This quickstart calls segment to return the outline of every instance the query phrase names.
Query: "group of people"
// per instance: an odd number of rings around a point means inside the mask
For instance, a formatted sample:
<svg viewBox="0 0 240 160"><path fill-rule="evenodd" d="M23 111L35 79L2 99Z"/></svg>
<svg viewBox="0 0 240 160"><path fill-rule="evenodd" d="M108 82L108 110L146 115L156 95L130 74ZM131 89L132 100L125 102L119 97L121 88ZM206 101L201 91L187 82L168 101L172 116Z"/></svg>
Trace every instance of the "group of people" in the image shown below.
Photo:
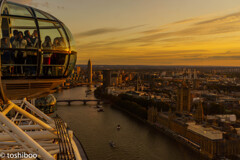
<svg viewBox="0 0 240 160"><path fill-rule="evenodd" d="M15 50L4 50L5 47L7 49L10 48L24 49L31 48L29 49L38 48L39 43L37 30L34 30L32 36L29 31L30 30L27 30L23 33L22 31L14 30L13 35L10 39L5 37L1 39L1 47L3 50L2 59L2 64L37 64L37 52L35 51ZM11 73L19 74L23 74L23 72L27 72L31 74L33 74L37 71L35 66L26 67L20 66L10 66L9 71Z"/></svg>
<svg viewBox="0 0 240 160"><path fill-rule="evenodd" d="M37 29L36 31L35 29L33 33L32 36L28 30L27 29L24 33L20 31L16 30L13 31L13 35L10 39L8 38L2 38L1 43L1 48L17 48L21 49L32 48L37 48L39 44L38 35ZM3 61L6 60L7 63L11 63L15 62L15 64L24 64L25 59L23 58L27 58L27 54L32 54L30 53L28 53L24 51L17 51L17 50L13 53L9 53L6 49L6 53L4 50L4 54L8 54L9 55L3 56ZM36 61L32 58L34 57L28 57L26 64L35 64ZM11 57L11 59L6 59L4 58L7 57ZM34 55L36 56L36 53L32 53ZM31 56L33 55L29 55Z"/></svg>
<svg viewBox="0 0 240 160"><path fill-rule="evenodd" d="M52 72L52 67L49 66L50 64L55 65L63 65L65 62L66 55L64 54L59 54L48 52L44 52L43 57L43 64L47 66L44 66L43 69L43 73L44 75L48 75L49 71ZM62 37L56 37L52 44L51 37L46 35L45 40L42 45L42 48L48 50L58 50L65 49L66 47L66 43L65 45L64 41Z"/></svg>
<svg viewBox="0 0 240 160"><path fill-rule="evenodd" d="M47 50L51 50L55 49L60 50L66 48L66 45L62 37L58 37L54 39L53 44L50 37L51 36L46 36L44 41L41 46L39 46L40 44L38 36L38 31L34 30L32 34L28 31L30 30L25 30L24 33L22 31L14 30L13 32L13 36L9 38L2 38L1 41L1 47L3 50L2 55L2 64L18 64L14 67L10 67L10 73L21 74L26 71L29 74L35 74L36 72L37 60L37 51L31 50L25 51L27 50L21 50L22 49L36 49L42 46L43 49ZM59 57L57 53L52 53L49 51L45 51L47 52L43 52L43 65L46 67L43 67L43 71L44 75L47 75L49 71L50 67L46 65L55 64L64 64L63 60L63 58L65 62L65 55ZM19 66L19 64L20 64L32 64L27 67ZM20 50L8 50L7 50L9 48L16 48ZM4 49L5 47L6 49L5 51Z"/></svg>

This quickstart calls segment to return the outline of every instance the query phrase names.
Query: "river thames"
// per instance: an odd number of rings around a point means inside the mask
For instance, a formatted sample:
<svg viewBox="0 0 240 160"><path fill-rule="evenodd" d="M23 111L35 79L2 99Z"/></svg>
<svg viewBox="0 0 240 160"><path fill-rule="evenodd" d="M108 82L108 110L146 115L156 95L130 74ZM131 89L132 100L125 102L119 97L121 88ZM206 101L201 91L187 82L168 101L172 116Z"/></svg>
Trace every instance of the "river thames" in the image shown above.
<svg viewBox="0 0 240 160"><path fill-rule="evenodd" d="M90 160L185 160L200 159L199 155L167 136L153 128L136 119L124 112L114 108L110 107L110 105L103 105L104 108L104 112L97 112L96 103L92 102L85 105L81 102L73 102L70 107L65 103L61 103L57 104L57 109L56 113L63 119L74 132L75 134L81 142ZM56 93L55 96L58 99L85 99L83 98L91 99L95 99L94 95L90 95L86 98L86 93L87 87L78 87L72 89L64 90L60 93ZM115 142L117 148L112 148L109 144L111 140ZM117 131L117 125L121 124L121 129Z"/></svg>

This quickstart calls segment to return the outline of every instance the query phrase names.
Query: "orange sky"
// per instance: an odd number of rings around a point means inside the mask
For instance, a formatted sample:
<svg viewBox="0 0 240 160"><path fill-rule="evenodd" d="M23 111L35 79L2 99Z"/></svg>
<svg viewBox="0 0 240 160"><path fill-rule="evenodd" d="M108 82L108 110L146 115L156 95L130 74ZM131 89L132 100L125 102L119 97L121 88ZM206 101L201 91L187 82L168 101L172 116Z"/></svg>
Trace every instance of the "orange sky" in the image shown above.
<svg viewBox="0 0 240 160"><path fill-rule="evenodd" d="M85 64L90 57L94 64L106 64L111 65L115 64L138 65L208 65L231 66L240 66L240 1L236 0L180 0L169 0L167 1L161 0L87 0L29 0L20 0L19 2L30 5L43 10L49 12L64 22L69 27L73 34L77 43L78 55L78 64Z"/></svg>
<svg viewBox="0 0 240 160"><path fill-rule="evenodd" d="M116 31L118 33L108 33L108 35L91 35L90 31L75 36L83 39L79 40L78 47L83 57L90 57L97 62L107 62L110 64L133 64L156 65L222 65L227 66L231 65L238 66L240 65L240 12L238 12L225 15L213 16L206 16L193 18L160 26L156 28L140 31L145 26L137 26L122 29L121 34ZM112 32L110 28L108 32ZM117 37L113 37L114 34Z"/></svg>

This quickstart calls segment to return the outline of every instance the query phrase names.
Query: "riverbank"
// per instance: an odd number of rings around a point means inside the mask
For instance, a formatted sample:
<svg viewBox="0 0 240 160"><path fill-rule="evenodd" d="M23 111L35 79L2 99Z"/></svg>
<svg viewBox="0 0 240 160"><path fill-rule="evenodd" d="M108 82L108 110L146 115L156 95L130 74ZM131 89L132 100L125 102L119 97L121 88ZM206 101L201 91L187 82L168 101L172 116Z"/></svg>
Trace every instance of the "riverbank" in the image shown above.
<svg viewBox="0 0 240 160"><path fill-rule="evenodd" d="M153 124L149 122L148 123L148 124L160 132L172 138L179 143L189 149L190 149L196 153L201 159L202 160L212 160L209 157L201 153L201 149L197 148L194 146L193 145L190 141L188 141L183 137L166 128L165 127L158 124Z"/></svg>
<svg viewBox="0 0 240 160"><path fill-rule="evenodd" d="M201 154L200 150L197 149L192 146L191 143L185 140L173 132L166 128L157 124L155 124L143 119L140 117L132 113L127 110L120 107L116 104L111 104L111 107L115 108L124 112L125 113L126 113L134 118L135 118L140 121L144 123L144 124L149 126L157 130L157 131L162 133L171 138L172 138L179 143L185 147L192 150L193 151L197 153L199 157L201 157L202 160L211 160L208 157Z"/></svg>
<svg viewBox="0 0 240 160"><path fill-rule="evenodd" d="M149 116L144 116L144 111L146 115L147 115L147 108L149 107L143 107L139 104L145 104L149 105L149 101L150 103L152 101L143 100L145 99L139 100L137 99L128 95L112 96L114 95L101 95L101 98L105 98L103 99L110 98L111 100L111 107L118 109L137 119L145 124L170 137L171 138L172 138L180 144L197 153L201 158L202 159L209 159L209 157L203 154L202 153L199 145L196 144L192 142L180 135L159 124L152 123L148 121L148 117ZM159 108L163 108L161 105L157 104L158 109ZM146 111L142 110L145 109L146 109ZM164 107L166 108L166 104ZM139 110L140 108L140 112Z"/></svg>
<svg viewBox="0 0 240 160"><path fill-rule="evenodd" d="M130 112L127 110L120 107L116 104L111 104L111 107L118 109L128 114L133 117L146 124L149 124L147 120L145 120L140 117L136 115L131 112Z"/></svg>
<svg viewBox="0 0 240 160"><path fill-rule="evenodd" d="M195 153L185 147L183 147L173 139L166 136L155 129L149 126L147 122L131 115L128 113L119 109L110 106L110 105L103 103L104 112L99 113L97 111L95 102L91 102L84 106L81 102L76 102L69 106L66 104L61 104L57 105L57 112L74 132L76 136L81 142L90 160L99 160L103 159L110 160L128 159L149 160L147 159L156 160L162 159L165 160L193 160L191 159L202 160L195 156ZM88 87L78 87L72 89L64 90L60 93L56 93L56 97L59 99L80 99L85 98L85 91L89 89ZM114 141L117 147L114 150L109 144L110 140ZM117 131L117 125L121 124L121 129ZM95 98L94 95L89 95L89 98Z"/></svg>

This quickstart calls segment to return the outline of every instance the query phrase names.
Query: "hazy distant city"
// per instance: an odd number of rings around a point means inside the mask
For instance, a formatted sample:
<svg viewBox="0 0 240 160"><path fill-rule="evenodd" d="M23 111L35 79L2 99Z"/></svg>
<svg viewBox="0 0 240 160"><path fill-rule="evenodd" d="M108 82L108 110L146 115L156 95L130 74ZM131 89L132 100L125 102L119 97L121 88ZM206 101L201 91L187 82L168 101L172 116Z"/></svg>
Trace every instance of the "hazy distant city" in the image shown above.
<svg viewBox="0 0 240 160"><path fill-rule="evenodd" d="M93 66L90 59L87 65L80 65L76 66L74 73L68 78L63 87L68 88L85 84L91 84L96 86L95 96L102 99L106 99L118 108L126 110L135 116L146 121L150 124L183 144L196 151L205 157L210 158L221 158L226 157L235 159L240 152L240 74L240 67L188 66L155 66L107 65L99 65Z"/></svg>

